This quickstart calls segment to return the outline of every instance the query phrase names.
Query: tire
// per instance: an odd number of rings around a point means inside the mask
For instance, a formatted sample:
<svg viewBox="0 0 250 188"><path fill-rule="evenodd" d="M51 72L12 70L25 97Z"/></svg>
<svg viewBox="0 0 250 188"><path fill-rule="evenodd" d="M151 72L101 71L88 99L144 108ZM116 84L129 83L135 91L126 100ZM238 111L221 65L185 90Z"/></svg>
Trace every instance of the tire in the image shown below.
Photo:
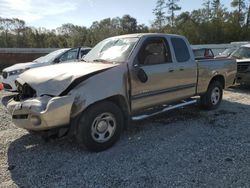
<svg viewBox="0 0 250 188"><path fill-rule="evenodd" d="M84 147L85 146L88 150L96 152L102 151L107 149L114 145L119 139L123 129L124 121L124 117L120 108L115 104L111 102L106 101L95 104L87 109L79 118L77 125L76 139L79 145Z"/></svg>
<svg viewBox="0 0 250 188"><path fill-rule="evenodd" d="M201 101L201 106L206 109L209 110L217 109L219 106L222 100L223 94L223 87L221 82L217 81L213 81L209 86L207 92L203 95L202 95L200 99Z"/></svg>

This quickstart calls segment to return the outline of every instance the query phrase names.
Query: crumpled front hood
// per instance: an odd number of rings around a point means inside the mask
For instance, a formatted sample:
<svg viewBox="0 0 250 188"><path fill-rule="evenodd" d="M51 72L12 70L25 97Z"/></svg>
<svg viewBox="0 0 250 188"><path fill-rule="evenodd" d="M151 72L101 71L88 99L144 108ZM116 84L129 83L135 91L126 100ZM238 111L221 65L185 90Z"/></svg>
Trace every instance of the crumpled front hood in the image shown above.
<svg viewBox="0 0 250 188"><path fill-rule="evenodd" d="M17 70L24 69L33 68L43 66L42 63L28 62L26 63L19 63L6 68L2 71L4 71L8 72Z"/></svg>
<svg viewBox="0 0 250 188"><path fill-rule="evenodd" d="M64 64L60 64L43 67L38 68L29 70L20 75L19 78L24 82L28 84L34 89L36 90L37 96L40 96L46 94L56 96L60 95L63 91L65 91L74 80L81 77L103 70L116 66L118 65L116 64L91 63L86 63L78 62L80 63L75 62L77 63Z"/></svg>

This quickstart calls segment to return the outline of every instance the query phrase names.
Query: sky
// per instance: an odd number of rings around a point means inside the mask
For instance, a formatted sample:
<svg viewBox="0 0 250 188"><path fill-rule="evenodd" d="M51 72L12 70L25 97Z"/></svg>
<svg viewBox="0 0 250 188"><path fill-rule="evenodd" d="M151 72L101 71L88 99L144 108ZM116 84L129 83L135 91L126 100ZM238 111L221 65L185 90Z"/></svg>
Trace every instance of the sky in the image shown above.
<svg viewBox="0 0 250 188"><path fill-rule="evenodd" d="M7 18L18 18L24 20L28 26L43 27L50 29L54 29L60 26L65 23L72 23L76 25L84 26L88 27L91 26L92 22L101 20L105 18L111 17L121 17L125 14L129 14L137 19L139 24L143 24L150 25L154 19L154 15L152 13L152 9L155 8L156 0L0 0L0 17ZM179 4L183 9L179 12L186 11L191 11L200 8L202 5L203 0L180 0ZM230 6L230 0L221 0L222 4L229 8Z"/></svg>

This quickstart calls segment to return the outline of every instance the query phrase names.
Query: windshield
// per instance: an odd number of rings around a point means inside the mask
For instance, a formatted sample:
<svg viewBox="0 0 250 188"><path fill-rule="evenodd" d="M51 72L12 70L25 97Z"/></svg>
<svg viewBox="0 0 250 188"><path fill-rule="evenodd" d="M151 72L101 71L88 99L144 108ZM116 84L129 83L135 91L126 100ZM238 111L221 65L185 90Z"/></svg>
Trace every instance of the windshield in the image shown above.
<svg viewBox="0 0 250 188"><path fill-rule="evenodd" d="M50 53L45 56L40 57L34 60L33 62L38 63L45 63L54 61L54 59L58 56L62 54L69 49L59 49L61 50L57 50Z"/></svg>
<svg viewBox="0 0 250 188"><path fill-rule="evenodd" d="M237 49L234 48L230 48L225 50L221 53L221 55L228 56Z"/></svg>
<svg viewBox="0 0 250 188"><path fill-rule="evenodd" d="M89 62L110 62L121 63L125 61L126 61L134 46L138 40L138 38L110 38L105 40L104 40L97 44L83 59L84 61Z"/></svg>
<svg viewBox="0 0 250 188"><path fill-rule="evenodd" d="M246 47L241 47L233 53L232 54L231 56L235 58L242 59L250 58L250 48Z"/></svg>

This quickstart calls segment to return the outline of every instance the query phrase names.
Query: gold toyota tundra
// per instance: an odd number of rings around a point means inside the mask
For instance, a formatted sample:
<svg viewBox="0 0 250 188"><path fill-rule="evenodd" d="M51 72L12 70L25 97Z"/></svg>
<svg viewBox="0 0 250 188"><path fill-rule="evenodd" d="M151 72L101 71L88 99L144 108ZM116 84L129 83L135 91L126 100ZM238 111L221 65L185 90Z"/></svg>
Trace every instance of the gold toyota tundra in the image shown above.
<svg viewBox="0 0 250 188"><path fill-rule="evenodd" d="M201 96L199 102L204 108L211 109L217 108L221 102L224 88L232 85L235 81L236 69L236 62L232 59L212 59L195 61L192 50L186 38L182 36L165 34L132 34L109 38L102 41L98 44L79 62L67 64L60 64L29 70L25 72L15 81L18 91L17 95L5 97L1 100L11 114L14 124L31 132L48 133L62 135L67 133L75 136L80 145L86 146L89 150L96 151L104 150L112 146L119 138L124 127L132 120L141 120L172 109L196 103L197 96Z"/></svg>

